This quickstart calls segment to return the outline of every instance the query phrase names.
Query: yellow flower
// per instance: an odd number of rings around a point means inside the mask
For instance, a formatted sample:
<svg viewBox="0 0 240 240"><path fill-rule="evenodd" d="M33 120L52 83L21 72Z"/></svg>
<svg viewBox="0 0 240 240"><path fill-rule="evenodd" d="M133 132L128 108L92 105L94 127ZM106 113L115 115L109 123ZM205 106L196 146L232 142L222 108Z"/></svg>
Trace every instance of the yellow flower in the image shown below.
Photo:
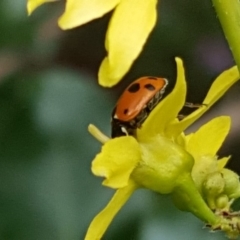
<svg viewBox="0 0 240 240"><path fill-rule="evenodd" d="M99 71L99 83L103 86L110 87L118 83L123 76L128 72L131 66L142 50L145 43L156 22L157 12L156 6L157 4L157 0L96 0L67 0L65 11L59 20L59 26L63 29L68 29L80 26L94 19L101 17L108 12L114 10L109 24L106 36L105 45L108 54L102 62ZM46 2L50 2L55 0L28 0L27 8L29 15L39 6Z"/></svg>
<svg viewBox="0 0 240 240"><path fill-rule="evenodd" d="M232 171L223 174L224 166L229 158L224 158L217 162L216 153L224 140L230 128L230 117L220 117L213 120L206 124L195 133L185 136L183 131L197 119L215 103L240 77L236 66L222 73L215 81L209 91L204 101L205 105L195 111L180 122L177 117L185 102L186 92L186 84L184 70L181 59L176 58L177 66L177 80L175 88L166 98L159 103L151 113L140 129L138 129L136 138L131 136L127 136L111 139L102 134L97 128L92 125L89 126L89 130L99 141L103 143L102 151L97 155L92 163L92 172L98 176L104 177L103 185L113 188L117 190L112 199L104 209L95 217L90 226L86 235L85 240L91 240L100 239L117 213L136 189L144 187L163 194L171 193L176 206L183 210L190 211L198 217L212 226L212 228L223 228L228 234L232 233L231 221L227 222L220 214L216 214L207 203L213 203L214 207L224 208L233 199L239 197L239 182ZM223 175L220 187L214 183L215 178L210 174L219 173L220 171ZM201 165L203 161L206 168ZM215 190L212 195L211 189ZM206 196L207 202L204 201ZM210 166L214 166L213 170Z"/></svg>

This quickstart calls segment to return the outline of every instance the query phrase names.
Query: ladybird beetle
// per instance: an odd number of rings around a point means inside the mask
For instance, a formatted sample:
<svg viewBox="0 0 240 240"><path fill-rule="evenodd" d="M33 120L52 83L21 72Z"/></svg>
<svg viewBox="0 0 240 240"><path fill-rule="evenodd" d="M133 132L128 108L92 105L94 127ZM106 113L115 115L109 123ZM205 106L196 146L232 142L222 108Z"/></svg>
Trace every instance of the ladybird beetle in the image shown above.
<svg viewBox="0 0 240 240"><path fill-rule="evenodd" d="M136 129L141 127L141 126L148 116L151 111L159 102L163 96L165 89L168 84L168 80L164 78L153 77L149 76L150 77L142 77L136 80L128 86L120 97L112 113L112 119L111 123L112 127L112 138L121 136L130 135L135 135Z"/></svg>

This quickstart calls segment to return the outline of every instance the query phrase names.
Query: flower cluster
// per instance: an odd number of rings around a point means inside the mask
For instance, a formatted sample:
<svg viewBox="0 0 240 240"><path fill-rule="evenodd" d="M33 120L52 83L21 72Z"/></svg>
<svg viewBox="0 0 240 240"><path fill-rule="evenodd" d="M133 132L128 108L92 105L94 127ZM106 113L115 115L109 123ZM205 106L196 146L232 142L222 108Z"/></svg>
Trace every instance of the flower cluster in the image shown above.
<svg viewBox="0 0 240 240"><path fill-rule="evenodd" d="M204 101L204 105L180 121L177 117L185 102L186 92L186 84L184 70L181 59L176 58L177 66L177 80L174 90L156 106L137 133L136 137L126 136L110 139L92 125L88 126L90 133L103 144L101 152L96 156L92 163L92 172L97 176L104 177L103 185L117 190L108 205L93 219L84 240L100 239L117 213L136 189L141 188L147 188L162 194L171 194L175 205L182 210L191 212L206 223L213 229L220 229L226 232L229 237L236 237L240 231L240 220L236 213L232 212L230 207L233 201L240 196L240 185L238 176L231 170L224 168L229 157L218 159L216 155L230 129L230 118L226 116L217 117L201 127L197 132L185 136L184 131L188 127L213 105L240 77L236 66L222 73L213 83Z"/></svg>
<svg viewBox="0 0 240 240"><path fill-rule="evenodd" d="M106 35L105 46L108 54L102 62L99 71L99 83L103 86L110 87L118 83L123 76L128 72L131 66L140 53L149 35L156 23L157 13L156 4L157 6L157 0L105 0L67 0L65 10L59 21L59 26L63 29L70 29L84 24L102 16L108 12L113 11ZM29 15L38 7L47 2L53 2L58 0L28 0L27 8Z"/></svg>

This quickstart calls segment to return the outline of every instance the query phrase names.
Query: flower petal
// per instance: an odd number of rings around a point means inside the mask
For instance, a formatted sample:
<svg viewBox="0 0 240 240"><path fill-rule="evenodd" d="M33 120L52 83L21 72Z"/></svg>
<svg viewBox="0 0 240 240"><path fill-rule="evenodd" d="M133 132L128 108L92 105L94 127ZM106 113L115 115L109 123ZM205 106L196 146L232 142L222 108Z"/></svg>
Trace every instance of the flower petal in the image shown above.
<svg viewBox="0 0 240 240"><path fill-rule="evenodd" d="M127 186L118 190L117 191L111 200L105 208L94 218L89 227L87 233L85 237L85 240L96 240L101 239L104 233L116 214L122 207L126 202L132 194L138 187L134 182L130 180Z"/></svg>
<svg viewBox="0 0 240 240"><path fill-rule="evenodd" d="M130 137L122 137L113 139L106 142L102 148L102 153L98 154L92 163L92 171L95 175L107 178L103 181L103 185L113 188L118 188L125 187L128 183L131 174L134 169L141 158L141 154L139 145L135 139L136 138Z"/></svg>
<svg viewBox="0 0 240 240"><path fill-rule="evenodd" d="M27 8L28 14L29 15L38 7L45 3L50 2L59 1L57 0L28 0L27 4Z"/></svg>
<svg viewBox="0 0 240 240"><path fill-rule="evenodd" d="M225 167L231 157L232 156L227 156L229 157L224 157L220 159L217 161L218 167L218 169L219 171Z"/></svg>
<svg viewBox="0 0 240 240"><path fill-rule="evenodd" d="M144 123L141 129L139 129L137 134L139 141L143 140L147 137L155 135L160 133L164 134L165 130L171 121L177 121L176 118L179 112L183 106L185 102L186 92L186 84L184 70L182 60L179 58L175 58L177 66L177 79L176 84L172 92L155 107Z"/></svg>
<svg viewBox="0 0 240 240"><path fill-rule="evenodd" d="M102 17L105 14L113 9L121 0L71 0L67 0L66 7L64 14L60 17L58 24L63 29L68 29L76 27L88 22L94 19Z"/></svg>
<svg viewBox="0 0 240 240"><path fill-rule="evenodd" d="M222 97L225 93L235 82L239 80L239 73L236 65L220 74L217 78L213 83L204 101L204 104L208 105L207 106L203 106L195 111L191 114L178 123L173 123L168 127L170 128L172 133L176 136L180 134L182 132L205 113L218 99Z"/></svg>
<svg viewBox="0 0 240 240"><path fill-rule="evenodd" d="M192 136L189 140L187 146L187 151L194 156L195 160L199 159L202 156L206 156L214 157L221 146L226 137L229 132L231 123L231 121L230 117L226 116L222 116L214 119L213 119L204 125L195 133Z"/></svg>
<svg viewBox="0 0 240 240"><path fill-rule="evenodd" d="M99 74L99 83L103 86L110 87L118 83L119 80L127 73L134 61L140 53L146 41L156 22L157 10L156 11L157 0L121 0L120 4L117 7L112 16L107 33L106 40L106 48L108 52L108 56L104 59L100 67Z"/></svg>

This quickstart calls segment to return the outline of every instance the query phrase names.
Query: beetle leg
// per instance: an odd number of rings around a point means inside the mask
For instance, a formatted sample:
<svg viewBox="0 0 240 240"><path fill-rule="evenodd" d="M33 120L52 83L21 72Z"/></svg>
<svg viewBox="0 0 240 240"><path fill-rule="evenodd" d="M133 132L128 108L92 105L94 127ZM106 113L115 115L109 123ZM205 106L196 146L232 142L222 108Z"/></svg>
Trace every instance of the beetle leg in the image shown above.
<svg viewBox="0 0 240 240"><path fill-rule="evenodd" d="M178 114L177 118L179 119L177 120L182 120L188 115Z"/></svg>
<svg viewBox="0 0 240 240"><path fill-rule="evenodd" d="M185 102L184 107L195 108L199 108L203 106L206 106L207 108L207 104L202 103L204 104L195 103Z"/></svg>
<svg viewBox="0 0 240 240"><path fill-rule="evenodd" d="M199 108L204 106L207 107L208 105L203 103L203 104L194 103L186 102L185 101L184 107L193 108ZM180 120L182 120L189 115L179 114L178 114L177 118Z"/></svg>

